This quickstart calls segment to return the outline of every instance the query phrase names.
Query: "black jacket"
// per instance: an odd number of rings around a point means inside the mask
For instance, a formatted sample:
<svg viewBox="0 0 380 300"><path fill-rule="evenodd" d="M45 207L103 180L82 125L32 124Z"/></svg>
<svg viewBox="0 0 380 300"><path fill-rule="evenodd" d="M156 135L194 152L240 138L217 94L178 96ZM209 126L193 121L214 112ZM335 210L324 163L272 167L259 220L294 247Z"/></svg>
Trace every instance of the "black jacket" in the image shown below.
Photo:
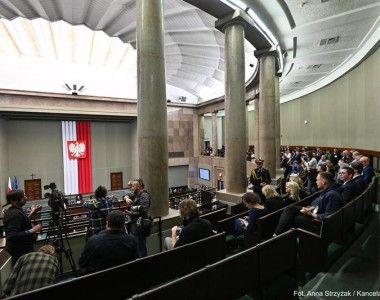
<svg viewBox="0 0 380 300"><path fill-rule="evenodd" d="M196 217L189 222L189 224L184 227L179 236L179 238L176 243L174 247L177 247L203 239L213 235L214 233L212 229L211 223L207 220L202 219L198 217Z"/></svg>
<svg viewBox="0 0 380 300"><path fill-rule="evenodd" d="M125 233L124 231L118 230L105 230L91 237L86 244L83 252L79 260L79 265L81 274L86 274L91 273L131 261L137 258L137 243L134 237Z"/></svg>

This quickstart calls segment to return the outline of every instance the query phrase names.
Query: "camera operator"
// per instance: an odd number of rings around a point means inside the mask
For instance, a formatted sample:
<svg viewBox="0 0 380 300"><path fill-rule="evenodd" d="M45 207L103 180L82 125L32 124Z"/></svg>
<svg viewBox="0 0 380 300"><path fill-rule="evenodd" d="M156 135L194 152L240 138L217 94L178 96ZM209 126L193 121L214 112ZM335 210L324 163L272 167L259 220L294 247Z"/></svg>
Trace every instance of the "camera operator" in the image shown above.
<svg viewBox="0 0 380 300"><path fill-rule="evenodd" d="M129 208L126 212L130 215L131 221L131 229L130 233L136 238L138 245L138 253L139 257L143 257L147 256L147 252L146 241L147 234L146 230L143 225L143 220L149 217L148 211L151 203L151 195L143 188L145 187L142 179L137 179L132 182L132 189L134 193L134 200L127 197L124 198Z"/></svg>
<svg viewBox="0 0 380 300"><path fill-rule="evenodd" d="M18 190L7 193L7 203L12 206L6 210L4 214L4 225L6 236L6 249L10 254L12 258L12 265L14 265L20 256L34 251L34 244L38 234L42 228L41 224L32 226L30 219L31 220L37 212L41 210L41 206L32 206L29 216L28 217L22 208L26 202L26 197L23 190Z"/></svg>
<svg viewBox="0 0 380 300"><path fill-rule="evenodd" d="M89 215L89 226L87 232L86 239L89 239L93 235L97 234L106 228L106 222L107 216L112 209L113 205L113 199L108 197L107 196L107 189L103 186L99 186L95 191L95 199L90 199L90 201L85 201L83 206L88 209Z"/></svg>

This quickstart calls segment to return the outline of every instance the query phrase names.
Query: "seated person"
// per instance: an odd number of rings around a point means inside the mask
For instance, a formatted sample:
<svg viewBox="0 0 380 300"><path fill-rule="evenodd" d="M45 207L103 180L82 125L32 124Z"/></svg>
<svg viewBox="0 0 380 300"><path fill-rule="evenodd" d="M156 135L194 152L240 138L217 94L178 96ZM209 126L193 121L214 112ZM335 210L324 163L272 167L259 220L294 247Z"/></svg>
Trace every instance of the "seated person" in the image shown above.
<svg viewBox="0 0 380 300"><path fill-rule="evenodd" d="M235 220L235 231L236 235L241 235L246 230L250 232L254 231L257 224L258 219L263 216L267 214L267 209L260 204L260 197L256 194L251 192L247 192L242 196L242 200L245 206L249 209L248 213L248 217L243 218L239 218Z"/></svg>
<svg viewBox="0 0 380 300"><path fill-rule="evenodd" d="M174 226L172 229L172 238L167 237L165 240L165 247L167 250L200 240L213 235L214 233L211 224L208 220L202 219L199 217L199 213L196 202L192 199L186 199L179 203L179 208L180 214L183 220L183 227L181 231L179 226ZM178 238L176 233L180 231L179 236L178 234Z"/></svg>
<svg viewBox="0 0 380 300"><path fill-rule="evenodd" d="M273 185L267 185L262 188L262 192L266 199L264 206L266 209L268 213L274 212L275 211L284 207L284 202L275 189Z"/></svg>
<svg viewBox="0 0 380 300"><path fill-rule="evenodd" d="M302 228L306 230L313 231L313 220L316 219L321 220L340 209L342 207L343 201L342 197L338 191L337 193L337 185L332 174L328 172L322 172L318 174L316 182L317 186L320 191L320 196L314 200L310 207L292 206L288 206L282 213L277 227L274 234L280 234L288 230L293 227Z"/></svg>
<svg viewBox="0 0 380 300"><path fill-rule="evenodd" d="M361 162L360 161L356 161L356 162L351 163L351 167L354 169L354 173L353 180L358 189L359 193L363 193L367 186L366 180L362 174L363 170L363 166Z"/></svg>
<svg viewBox="0 0 380 300"><path fill-rule="evenodd" d="M100 232L100 233L91 237L87 242L79 260L79 266L81 274L88 274L122 264L133 260L138 257L137 248L137 243L134 237L126 233L124 225L125 223L125 214L118 210L110 212L107 216L106 229Z"/></svg>
<svg viewBox="0 0 380 300"><path fill-rule="evenodd" d="M375 175L375 173L374 168L370 165L370 161L368 157L364 156L362 157L361 157L359 161L362 163L363 167L363 173L362 173L367 185L368 185L371 183L372 179Z"/></svg>
<svg viewBox="0 0 380 300"><path fill-rule="evenodd" d="M304 187L304 183L302 179L296 174L293 174L289 177L290 181L293 181L297 183L299 188L299 195L300 199L303 199L308 196L308 194L305 189Z"/></svg>
<svg viewBox="0 0 380 300"><path fill-rule="evenodd" d="M338 190L341 194L343 199L343 205L344 205L355 199L360 193L358 186L355 183L353 179L354 171L354 169L350 167L342 167L339 171L339 179L341 180L342 184L338 189Z"/></svg>
<svg viewBox="0 0 380 300"><path fill-rule="evenodd" d="M9 277L5 283L3 291L6 296L10 296L34 290L57 282L59 267L57 258L55 256L55 248L50 245L44 245L36 252L29 253L22 256L18 259Z"/></svg>
<svg viewBox="0 0 380 300"><path fill-rule="evenodd" d="M300 201L299 192L299 187L297 183L293 181L290 181L286 183L286 190L285 188L286 193L283 198L284 204L284 206L288 206L289 205L297 202Z"/></svg>

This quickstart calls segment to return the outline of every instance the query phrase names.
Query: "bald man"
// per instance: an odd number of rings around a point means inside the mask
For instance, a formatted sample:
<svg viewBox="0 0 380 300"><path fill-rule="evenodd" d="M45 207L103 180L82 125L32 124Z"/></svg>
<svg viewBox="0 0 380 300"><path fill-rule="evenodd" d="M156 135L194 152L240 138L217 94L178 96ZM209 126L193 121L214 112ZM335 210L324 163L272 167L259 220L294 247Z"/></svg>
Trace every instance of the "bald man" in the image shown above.
<svg viewBox="0 0 380 300"><path fill-rule="evenodd" d="M375 175L375 173L374 168L370 165L370 161L368 157L364 156L362 157L361 157L359 161L362 163L363 167L363 175L365 182L366 180L367 185L371 183L372 179Z"/></svg>

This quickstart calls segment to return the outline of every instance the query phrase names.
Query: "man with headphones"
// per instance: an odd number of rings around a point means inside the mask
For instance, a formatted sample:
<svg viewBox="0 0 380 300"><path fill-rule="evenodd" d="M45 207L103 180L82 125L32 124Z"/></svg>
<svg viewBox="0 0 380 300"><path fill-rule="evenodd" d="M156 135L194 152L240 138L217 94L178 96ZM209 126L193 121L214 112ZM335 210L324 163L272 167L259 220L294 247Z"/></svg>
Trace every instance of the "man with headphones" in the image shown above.
<svg viewBox="0 0 380 300"><path fill-rule="evenodd" d="M17 190L7 193L7 203L12 206L6 210L4 214L4 227L6 235L6 249L10 254L12 258L12 265L14 265L19 257L27 253L34 251L34 244L38 234L42 228L41 224L32 225L30 220L34 217L37 212L41 210L41 206L32 206L31 210L28 217L22 208L22 207L26 202L26 197L23 190Z"/></svg>

